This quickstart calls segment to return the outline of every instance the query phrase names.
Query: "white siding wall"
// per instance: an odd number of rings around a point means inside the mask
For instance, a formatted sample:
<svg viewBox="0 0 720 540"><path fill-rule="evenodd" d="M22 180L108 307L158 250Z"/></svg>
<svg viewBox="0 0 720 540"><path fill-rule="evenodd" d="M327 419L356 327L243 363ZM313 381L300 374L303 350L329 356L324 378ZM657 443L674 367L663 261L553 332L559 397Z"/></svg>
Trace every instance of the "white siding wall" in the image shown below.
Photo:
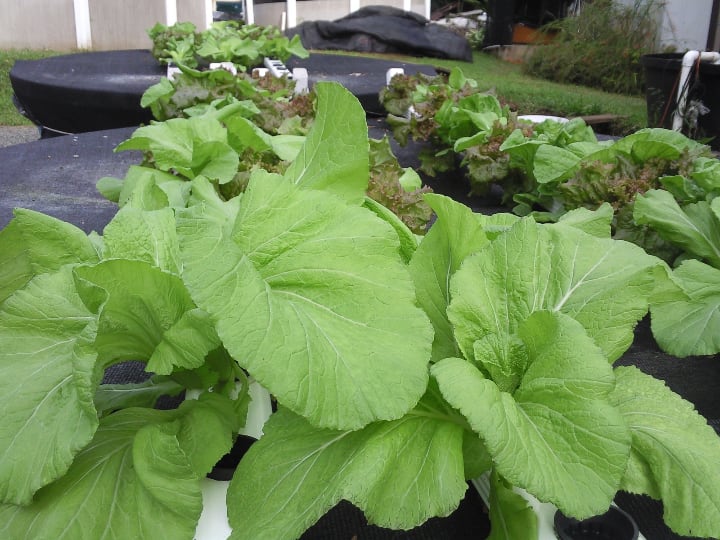
<svg viewBox="0 0 720 540"><path fill-rule="evenodd" d="M666 2L660 35L660 47L671 45L675 47L678 51L683 52L687 50L706 50L712 7L712 0L670 0Z"/></svg>
<svg viewBox="0 0 720 540"><path fill-rule="evenodd" d="M615 0L619 3L631 6L643 1L652 2L658 6L658 19L660 26L658 50L673 46L679 53L688 50L705 50L709 33L713 0Z"/></svg>
<svg viewBox="0 0 720 540"><path fill-rule="evenodd" d="M104 50L135 48L148 48L151 44L146 32L157 22L170 23L180 20L193 22L200 28L206 28L212 19L214 0L0 0L0 48L7 49L15 48L50 49L62 51L70 51L80 48ZM89 27L87 17L89 13Z"/></svg>

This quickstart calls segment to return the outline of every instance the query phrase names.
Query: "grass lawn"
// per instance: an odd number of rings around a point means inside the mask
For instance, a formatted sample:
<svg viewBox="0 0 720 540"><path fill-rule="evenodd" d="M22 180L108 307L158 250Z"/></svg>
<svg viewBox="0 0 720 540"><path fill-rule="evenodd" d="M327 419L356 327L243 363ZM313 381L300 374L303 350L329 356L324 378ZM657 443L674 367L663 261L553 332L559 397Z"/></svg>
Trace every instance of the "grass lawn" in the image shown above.
<svg viewBox="0 0 720 540"><path fill-rule="evenodd" d="M569 117L602 114L620 115L624 120L612 127L613 134L621 135L632 132L647 125L645 98L611 94L584 87L554 83L550 81L530 77L524 74L520 65L503 61L491 55L476 52L472 63L431 58L395 57L404 61L429 64L448 69L455 66L460 67L467 77L476 79L483 90L493 91L499 99L522 114L549 114ZM17 113L12 101L12 90L9 79L9 72L16 60L36 59L59 54L52 51L6 50L0 52L0 125L29 125L29 121Z"/></svg>

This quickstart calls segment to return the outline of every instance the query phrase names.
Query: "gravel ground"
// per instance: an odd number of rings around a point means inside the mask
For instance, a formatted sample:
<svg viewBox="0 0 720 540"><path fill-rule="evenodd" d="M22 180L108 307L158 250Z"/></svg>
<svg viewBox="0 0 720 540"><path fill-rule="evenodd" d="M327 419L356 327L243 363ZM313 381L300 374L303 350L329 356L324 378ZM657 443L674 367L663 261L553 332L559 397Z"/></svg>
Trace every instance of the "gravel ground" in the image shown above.
<svg viewBox="0 0 720 540"><path fill-rule="evenodd" d="M5 147L17 144L38 140L40 137L39 129L34 126L0 126L0 147Z"/></svg>

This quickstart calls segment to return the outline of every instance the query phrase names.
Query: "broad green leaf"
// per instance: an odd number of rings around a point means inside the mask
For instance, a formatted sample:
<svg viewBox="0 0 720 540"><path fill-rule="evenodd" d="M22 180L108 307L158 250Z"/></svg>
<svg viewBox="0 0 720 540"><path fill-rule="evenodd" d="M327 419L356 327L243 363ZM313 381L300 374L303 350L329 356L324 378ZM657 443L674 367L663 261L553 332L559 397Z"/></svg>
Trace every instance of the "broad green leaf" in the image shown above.
<svg viewBox="0 0 720 540"><path fill-rule="evenodd" d="M251 179L236 219L199 205L178 215L178 230L184 267L183 278L196 303L215 320L218 334L231 355L281 402L316 425L354 430L376 419L396 419L413 407L425 390L432 331L426 316L415 304L415 292L406 267L399 258L397 234L367 209L347 205L330 193L300 188L282 178L269 176L258 181Z"/></svg>
<svg viewBox="0 0 720 540"><path fill-rule="evenodd" d="M189 185L184 179L173 174L153 168L138 166L130 166L122 183L122 187L117 201L120 207L128 205L141 209L150 210L160 209L169 205L175 208L181 208L185 206L188 197ZM99 183L105 179L101 179Z"/></svg>
<svg viewBox="0 0 720 540"><path fill-rule="evenodd" d="M151 154L155 166L162 171L176 171L190 179L203 175L220 183L226 183L233 179L238 167L238 154L228 145L226 128L219 121L211 116L202 116L188 119L176 118L138 128L129 139L119 144L115 151L130 150L140 150Z"/></svg>
<svg viewBox="0 0 720 540"><path fill-rule="evenodd" d="M468 79L465 76L461 69L457 67L453 67L450 72L448 79L449 86L456 90L462 90L464 86L468 83Z"/></svg>
<svg viewBox="0 0 720 540"><path fill-rule="evenodd" d="M138 167L128 172L119 192L117 201L121 208L130 207L140 210L158 210L170 206L170 202L167 193L161 189L158 183L158 175L172 176L176 183L183 181L179 177L156 169L152 170L145 169L139 175L132 172L142 170ZM102 181L108 179L101 179L98 183L98 188L100 191Z"/></svg>
<svg viewBox="0 0 720 540"><path fill-rule="evenodd" d="M695 150L701 149L705 146L676 131L660 128L645 128L638 131L615 142L612 147L629 154L635 152L635 146L641 143L637 152L639 158L644 159L652 158L657 156L653 152L652 144L657 143L658 156L662 156L662 153L671 148L678 154L686 149Z"/></svg>
<svg viewBox="0 0 720 540"><path fill-rule="evenodd" d="M98 261L98 254L92 242L84 232L75 226L39 212L23 209L16 209L12 220L0 232L0 304L15 291L23 287L33 276L58 270L64 265Z"/></svg>
<svg viewBox="0 0 720 540"><path fill-rule="evenodd" d="M662 190L649 190L645 194L636 196L633 215L636 222L641 225L645 224L649 225L665 239L697 257L705 260L715 267L720 268L720 220L706 201L685 205L682 209L669 192Z"/></svg>
<svg viewBox="0 0 720 540"><path fill-rule="evenodd" d="M632 151L633 157L640 162L644 162L651 159L663 159L672 161L677 160L680 156L681 151L672 144L667 143L663 141L651 140L644 141L640 139L633 144Z"/></svg>
<svg viewBox="0 0 720 540"><path fill-rule="evenodd" d="M254 123L248 119L241 116L235 116L225 119L224 122L228 129L228 140L230 144L236 152L242 153L247 147L257 152L263 152L271 149L271 141L272 137L266 133Z"/></svg>
<svg viewBox="0 0 720 540"><path fill-rule="evenodd" d="M489 128L487 126L483 131L479 131L471 136L458 138L453 145L453 151L456 153L460 153L474 146L485 144L489 137Z"/></svg>
<svg viewBox="0 0 720 540"><path fill-rule="evenodd" d="M664 521L679 535L720 538L720 484L717 480L720 457L720 439L704 418L695 411L693 405L668 389L663 382L644 374L634 367L621 367L616 369L616 386L610 397L624 417L631 430L633 449L645 460L650 473L652 482L658 490L664 504Z"/></svg>
<svg viewBox="0 0 720 540"><path fill-rule="evenodd" d="M438 216L436 221L417 249L410 263L410 271L414 281L419 303L431 320L435 331L432 355L434 361L459 354L446 310L450 302L450 279L467 256L477 251L488 242L482 229L471 209L442 195L427 194L425 199Z"/></svg>
<svg viewBox="0 0 720 540"><path fill-rule="evenodd" d="M136 150L153 152L155 163L158 168L165 171L169 170L176 166L189 166L192 158L193 136L192 129L187 119L170 119L170 120L141 127L135 130L131 138L124 141L117 146L115 151Z"/></svg>
<svg viewBox="0 0 720 540"><path fill-rule="evenodd" d="M99 314L98 333L95 346L103 365L124 360L149 360L162 341L165 333L182 320L185 313L196 307L179 277L165 272L145 262L120 259L111 259L93 266L76 268L76 273L84 281L104 290L107 296ZM213 343L217 338L206 333L206 339Z"/></svg>
<svg viewBox="0 0 720 540"><path fill-rule="evenodd" d="M209 216L215 214L214 219L219 223L227 224L231 228L238 211L241 198L240 196L232 198L230 201L225 201L220 198L213 184L207 179L203 177L198 177L191 182L192 192L188 202L188 206L198 205L202 205L206 207ZM267 175L271 174L262 169L258 169L253 176L257 176L260 182Z"/></svg>
<svg viewBox="0 0 720 540"><path fill-rule="evenodd" d="M700 157L693 160L693 170L690 175L692 180L695 182L707 192L717 191L720 190L720 161L716 158Z"/></svg>
<svg viewBox="0 0 720 540"><path fill-rule="evenodd" d="M306 137L301 135L281 134L272 137L271 142L273 152L282 160L290 162L295 160L301 151L306 140Z"/></svg>
<svg viewBox="0 0 720 540"><path fill-rule="evenodd" d="M533 174L539 184L545 184L553 182L561 182L570 178L575 172L582 158L566 149L546 144L538 147L535 153L533 164Z"/></svg>
<svg viewBox="0 0 720 540"><path fill-rule="evenodd" d="M196 142L193 151L192 160L189 167L184 168L176 167L177 171L191 179L201 175L212 180L217 181L222 184L232 181L238 169L239 159L237 152L224 142L214 141L207 142Z"/></svg>
<svg viewBox="0 0 720 540"><path fill-rule="evenodd" d="M186 389L169 378L153 377L142 382L121 384L101 384L97 389L94 399L95 406L99 414L107 413L122 409L133 407L140 407L153 408L160 397L166 395L174 396Z"/></svg>
<svg viewBox="0 0 720 540"><path fill-rule="evenodd" d="M216 462L230 447L231 442L229 426L219 414L230 414L229 405L218 409L201 402L189 402L177 411L161 411L146 409L127 409L104 418L92 441L78 456L65 476L38 492L31 505L24 507L8 505L0 505L0 533L3 537L21 540L74 540L80 538L149 538L161 540L192 539L202 507L202 499L199 482L209 461ZM195 438L200 434L207 436L202 442Z"/></svg>
<svg viewBox="0 0 720 540"><path fill-rule="evenodd" d="M466 480L470 480L478 477L492 468L492 459L479 436L470 430L466 430L464 435L463 444L463 454Z"/></svg>
<svg viewBox="0 0 720 540"><path fill-rule="evenodd" d="M538 519L534 510L527 500L513 490L497 473L493 472L490 476L489 512L491 523L491 532L487 540L538 540Z"/></svg>
<svg viewBox="0 0 720 540"><path fill-rule="evenodd" d="M113 258L143 261L169 273L179 275L180 271L178 239L176 234L174 212L169 208L152 211L142 211L128 206L121 209L103 231L105 242L104 258L108 259Z"/></svg>
<svg viewBox="0 0 720 540"><path fill-rule="evenodd" d="M146 89L141 98L141 107L146 108L148 107L158 100L171 96L175 91L174 85L172 83L168 78L162 77L160 81Z"/></svg>
<svg viewBox="0 0 720 540"><path fill-rule="evenodd" d="M489 240L493 240L510 229L521 219L518 215L507 213L497 213L490 215L476 213L474 216L480 224L485 234Z"/></svg>
<svg viewBox="0 0 720 540"><path fill-rule="evenodd" d="M671 298L667 301L651 304L652 328L654 337L663 350L674 356L683 357L694 355L710 355L720 352L720 271L697 260L692 259L684 261L672 274L672 280L684 293L685 297Z"/></svg>
<svg viewBox="0 0 720 540"><path fill-rule="evenodd" d="M371 424L358 431L339 431L316 428L287 410L280 410L265 424L263 437L253 445L237 469L228 492L228 513L234 539L246 538L279 540L296 538L342 499L349 500L364 512L369 522L388 528L406 529L419 525L430 517L448 515L457 507L466 489L462 459L463 427L437 418L409 415L399 420Z"/></svg>
<svg viewBox="0 0 720 540"><path fill-rule="evenodd" d="M411 167L403 168L403 173L398 180L403 188L407 192L411 192L422 188L422 179L418 173Z"/></svg>
<svg viewBox="0 0 720 540"><path fill-rule="evenodd" d="M399 217L386 207L367 196L364 202L364 207L370 210L393 227L400 243L400 254L404 262L409 262L418 247L418 238Z"/></svg>
<svg viewBox="0 0 720 540"><path fill-rule="evenodd" d="M547 143L547 141L539 139L528 139L520 129L515 129L504 141L500 147L499 150L510 155L512 164L521 168L526 171L532 171L534 158L538 147Z"/></svg>
<svg viewBox="0 0 720 540"><path fill-rule="evenodd" d="M100 375L96 369L96 355L92 348L96 326L96 316L87 309L75 291L71 267L66 267L56 272L39 275L5 301L0 308L0 380L6 381L0 400L0 501L16 504L28 504L37 490L65 473L76 455L91 439L98 423L93 398Z"/></svg>
<svg viewBox="0 0 720 540"><path fill-rule="evenodd" d="M119 200L123 185L123 180L115 177L101 177L96 184L96 189L109 201L117 203Z"/></svg>
<svg viewBox="0 0 720 540"><path fill-rule="evenodd" d="M515 333L519 324L535 311L546 310L566 313L581 323L611 361L616 360L632 342L634 325L647 313L649 296L663 275L660 260L648 255L640 248L629 243L591 236L576 228L564 224L538 225L526 217L476 254L468 258L452 280L451 289L452 302L447 312L455 330L455 336L466 358L472 359L474 342L490 333L502 335Z"/></svg>
<svg viewBox="0 0 720 540"><path fill-rule="evenodd" d="M684 176L680 175L675 175L671 176L663 176L658 179L663 189L671 193L676 200L682 202L694 202L706 198L706 191Z"/></svg>
<svg viewBox="0 0 720 540"><path fill-rule="evenodd" d="M647 461L639 452L636 448L631 448L627 466L621 484L620 489L631 493L645 494L657 500L661 499L661 492L655 481L650 467Z"/></svg>
<svg viewBox="0 0 720 540"><path fill-rule="evenodd" d="M614 215L613 207L608 203L604 203L594 211L584 208L580 208L574 209L565 214L560 218L559 223L577 228L593 236L601 238L611 238L611 226Z"/></svg>
<svg viewBox="0 0 720 540"><path fill-rule="evenodd" d="M480 435L493 459L496 471L512 484L525 489L540 500L553 503L565 513L578 518L585 518L606 511L619 486L630 449L630 434L619 412L608 403L607 395L612 389L614 380L611 367L600 350L576 321L560 313L540 312L529 317L519 329L520 336L526 344L530 362L516 391L512 394L500 391L495 383L467 361L457 358L444 359L430 368L445 398L465 416L473 429Z"/></svg>
<svg viewBox="0 0 720 540"><path fill-rule="evenodd" d="M568 144L566 148L580 157L589 160L595 160L597 156L605 156L608 152L608 147L596 141L579 141Z"/></svg>
<svg viewBox="0 0 720 540"><path fill-rule="evenodd" d="M473 352L473 357L481 368L486 371L489 376L502 392L514 392L527 368L529 358L527 348L517 335L503 334L489 334L479 339L474 343Z"/></svg>
<svg viewBox="0 0 720 540"><path fill-rule="evenodd" d="M220 340L216 333L213 322L207 313L200 309L196 308L185 312L163 335L148 361L146 370L159 374L171 374L176 368L187 369L199 368L204 364L206 355L221 345Z"/></svg>
<svg viewBox="0 0 720 540"><path fill-rule="evenodd" d="M284 175L294 183L307 188L328 190L349 202L359 204L363 203L368 184L369 170L369 147L367 131L366 115L359 101L346 89L336 83L323 82L314 86L317 97L317 112L313 125L299 154Z"/></svg>

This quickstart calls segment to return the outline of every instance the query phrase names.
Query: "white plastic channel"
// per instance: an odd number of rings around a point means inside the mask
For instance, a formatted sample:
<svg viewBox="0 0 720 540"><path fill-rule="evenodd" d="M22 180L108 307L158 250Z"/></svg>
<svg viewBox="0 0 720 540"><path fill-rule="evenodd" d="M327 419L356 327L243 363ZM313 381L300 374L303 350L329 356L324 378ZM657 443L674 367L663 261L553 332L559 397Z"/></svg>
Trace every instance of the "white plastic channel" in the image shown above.
<svg viewBox="0 0 720 540"><path fill-rule="evenodd" d="M73 2L76 37L76 42L78 49L90 49L92 46L91 23L90 21L89 0L74 0Z"/></svg>
<svg viewBox="0 0 720 540"><path fill-rule="evenodd" d="M255 20L254 19L254 4L253 0L244 0L244 7L243 12L245 15L245 22L248 24L254 24Z"/></svg>
<svg viewBox="0 0 720 540"><path fill-rule="evenodd" d="M549 503L542 503L523 489L513 488L516 492L526 499L535 512L538 518L538 540L557 540L557 536L554 529L554 516L557 509L555 506ZM489 495L490 491L489 474L485 473L479 477L471 480L471 482L479 494L488 509L489 507ZM637 540L647 540L640 532Z"/></svg>
<svg viewBox="0 0 720 540"><path fill-rule="evenodd" d="M166 25L171 26L177 23L178 21L177 4L177 0L165 0L165 11Z"/></svg>
<svg viewBox="0 0 720 540"><path fill-rule="evenodd" d="M702 62L705 61L715 63L720 63L720 53L716 52L704 52L693 50L685 53L682 60L680 76L677 93L677 105L675 114L673 120L673 130L677 131L681 131L683 126L683 118L685 114L687 105L687 90L686 85L692 70L698 60Z"/></svg>
<svg viewBox="0 0 720 540"><path fill-rule="evenodd" d="M228 521L227 514L226 498L229 482L225 481L220 481L204 478L201 483L203 502L203 509L195 533L195 540L226 540L232 532ZM245 426L239 433L259 439L263 433L262 429L265 423L272 413L271 397L268 391L257 382L251 380L249 387L249 392L251 399ZM186 399L197 399L198 392L187 392Z"/></svg>

